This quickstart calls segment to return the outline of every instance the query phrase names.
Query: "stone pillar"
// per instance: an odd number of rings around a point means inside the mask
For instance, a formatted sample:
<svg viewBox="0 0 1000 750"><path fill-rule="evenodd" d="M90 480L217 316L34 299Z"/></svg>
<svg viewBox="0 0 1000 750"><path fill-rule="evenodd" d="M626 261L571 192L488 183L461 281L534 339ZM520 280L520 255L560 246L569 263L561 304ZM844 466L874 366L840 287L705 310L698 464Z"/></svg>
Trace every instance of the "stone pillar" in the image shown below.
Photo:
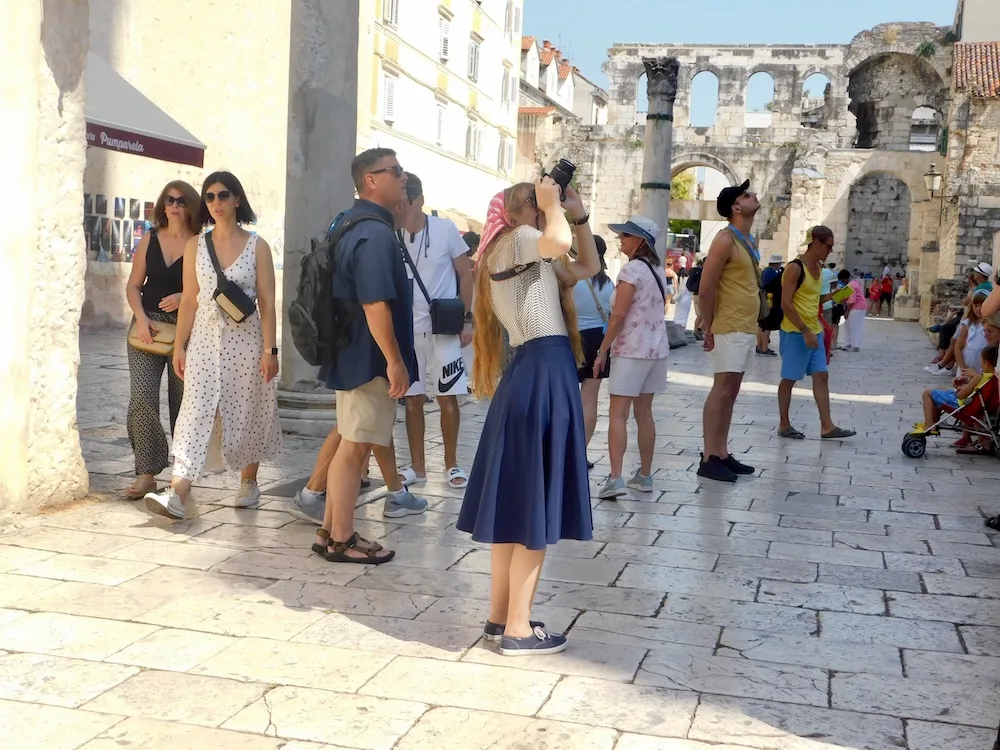
<svg viewBox="0 0 1000 750"><path fill-rule="evenodd" d="M349 166L356 153L358 110L358 57L360 0L342 0L336 4L319 0L291 0L291 10L287 162L283 289L284 309L295 299L303 253L311 248L311 240L322 238L333 217L353 203L354 193ZM283 427L286 431L325 436L335 419L333 394L316 381L317 370L302 360L293 343L286 312L282 310L281 375L279 398Z"/></svg>
<svg viewBox="0 0 1000 750"><path fill-rule="evenodd" d="M84 75L89 38L89 9L87 0L33 0L11 4L1 37L9 69L0 89L0 102L8 118L7 135L21 147L8 150L1 211L8 240L2 249L7 318L0 330L0 419L5 434L0 446L0 510L29 511L48 503L63 502L84 496L89 485L76 426L77 369L79 364L79 320L84 297L83 175L85 158Z"/></svg>
<svg viewBox="0 0 1000 750"><path fill-rule="evenodd" d="M662 259L666 257L666 235L669 228L669 211L671 170L673 143L673 111L676 94L679 63L675 57L643 58L647 74L647 88L649 104L645 132L644 154L640 200L640 213L656 222L662 230L655 249Z"/></svg>

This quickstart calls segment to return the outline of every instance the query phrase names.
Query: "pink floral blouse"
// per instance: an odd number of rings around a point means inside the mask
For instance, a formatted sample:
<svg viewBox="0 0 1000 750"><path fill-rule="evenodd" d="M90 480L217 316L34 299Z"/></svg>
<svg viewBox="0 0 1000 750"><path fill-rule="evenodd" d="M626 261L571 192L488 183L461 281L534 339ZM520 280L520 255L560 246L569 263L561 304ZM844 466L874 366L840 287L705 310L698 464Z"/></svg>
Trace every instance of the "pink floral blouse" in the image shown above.
<svg viewBox="0 0 1000 750"><path fill-rule="evenodd" d="M634 259L625 264L618 275L617 282L631 284L636 289L622 329L611 347L612 357L643 359L665 359L669 353L669 344L665 321L665 303L661 288L665 288L666 280L663 267L654 265L651 270L643 260ZM613 312L616 301L617 288L611 299Z"/></svg>

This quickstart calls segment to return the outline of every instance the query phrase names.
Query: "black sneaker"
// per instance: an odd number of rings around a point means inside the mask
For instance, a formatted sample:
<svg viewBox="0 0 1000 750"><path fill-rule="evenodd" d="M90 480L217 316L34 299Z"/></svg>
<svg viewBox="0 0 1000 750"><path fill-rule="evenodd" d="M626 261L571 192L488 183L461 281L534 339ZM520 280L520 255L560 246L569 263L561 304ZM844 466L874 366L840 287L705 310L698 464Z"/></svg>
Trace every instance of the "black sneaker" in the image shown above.
<svg viewBox="0 0 1000 750"><path fill-rule="evenodd" d="M712 455L707 460L703 460L697 471L697 475L701 477L717 481L736 483L738 475L727 466L720 457Z"/></svg>
<svg viewBox="0 0 1000 750"><path fill-rule="evenodd" d="M755 472L755 468L751 466L742 463L735 458L732 453L720 461L724 466L737 475L753 475Z"/></svg>

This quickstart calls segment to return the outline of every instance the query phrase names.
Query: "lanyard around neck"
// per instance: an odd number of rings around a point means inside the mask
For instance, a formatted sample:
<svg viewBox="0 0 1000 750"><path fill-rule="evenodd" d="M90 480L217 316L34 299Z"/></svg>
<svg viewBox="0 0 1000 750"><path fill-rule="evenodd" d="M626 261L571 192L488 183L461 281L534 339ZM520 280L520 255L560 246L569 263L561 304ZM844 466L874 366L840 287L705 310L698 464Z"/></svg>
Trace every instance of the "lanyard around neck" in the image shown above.
<svg viewBox="0 0 1000 750"><path fill-rule="evenodd" d="M730 231L734 233L748 248L756 261L759 262L760 258L759 251L751 236L744 235L744 234L730 222L729 227Z"/></svg>

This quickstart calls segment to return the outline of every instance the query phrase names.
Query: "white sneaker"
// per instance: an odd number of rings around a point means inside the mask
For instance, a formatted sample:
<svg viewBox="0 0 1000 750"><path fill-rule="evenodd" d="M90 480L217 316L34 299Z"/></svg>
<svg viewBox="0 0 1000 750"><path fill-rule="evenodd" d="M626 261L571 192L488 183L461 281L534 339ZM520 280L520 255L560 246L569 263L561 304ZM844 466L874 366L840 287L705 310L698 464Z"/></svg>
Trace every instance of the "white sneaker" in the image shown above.
<svg viewBox="0 0 1000 750"><path fill-rule="evenodd" d="M185 519L185 508L178 495L173 489L168 487L168 488L158 493L153 492L147 493L144 497L144 503L147 510L151 513L175 519Z"/></svg>
<svg viewBox="0 0 1000 750"><path fill-rule="evenodd" d="M235 499L235 507L240 508L255 508L259 505L261 494L256 480L245 479L241 479L241 483L240 488Z"/></svg>
<svg viewBox="0 0 1000 750"><path fill-rule="evenodd" d="M935 375L939 373L941 369L937 364L933 364L922 368L924 371Z"/></svg>

